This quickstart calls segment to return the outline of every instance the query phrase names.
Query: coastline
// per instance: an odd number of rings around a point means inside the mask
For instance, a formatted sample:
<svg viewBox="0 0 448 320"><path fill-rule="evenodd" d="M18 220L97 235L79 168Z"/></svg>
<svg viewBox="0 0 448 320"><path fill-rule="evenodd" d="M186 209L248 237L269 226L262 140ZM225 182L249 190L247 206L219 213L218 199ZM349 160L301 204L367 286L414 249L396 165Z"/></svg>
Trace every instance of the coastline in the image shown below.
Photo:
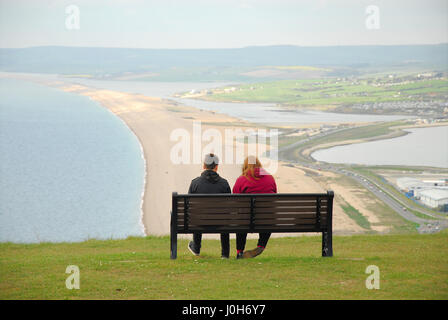
<svg viewBox="0 0 448 320"><path fill-rule="evenodd" d="M65 83L51 84L62 90L86 96L95 101L120 118L135 135L140 143L145 164L145 181L142 196L142 222L146 235L162 236L169 234L171 199L172 192L186 193L191 180L200 175L202 168L201 164L176 165L171 163L169 156L171 147L175 142L170 141L170 135L174 129L184 129L191 133L194 120L202 120L202 130L212 129L219 130L224 137L224 130L229 129L253 128L253 124L222 114L186 106L176 106L176 110L172 110L173 105L163 99L145 96L140 94L130 94L116 91L95 89L79 85L69 85ZM275 175L279 192L325 192L329 185L325 185L311 177L305 169L298 166L290 166L280 161ZM365 231L345 214L341 206L344 202L337 199L334 206L335 234L359 234ZM240 165L222 163L219 169L220 175L227 179L231 187L240 174ZM278 234L277 236L293 236L293 234ZM206 238L216 238L216 235L207 235ZM383 231L384 227L379 227L377 231ZM249 234L249 238L258 236ZM212 125L226 123L226 125Z"/></svg>
<svg viewBox="0 0 448 320"><path fill-rule="evenodd" d="M205 115L207 123L220 122L238 122L244 124L242 121L218 114L187 107L182 107L183 110L174 112L169 110L170 105L158 98L154 98L136 94L129 94L115 91L94 89L78 85L61 85L60 89L86 96L120 118L137 138L141 147L141 153L145 163L144 186L142 193L142 217L141 221L145 235L165 235L169 233L169 213L171 201L171 195L172 191L187 192L190 181L200 174L200 165L195 164L191 165L173 166L169 160L169 139L171 131L180 128L189 130L194 119L203 120ZM237 176L239 169L224 168L220 170L223 175ZM175 179L175 175L182 178L183 174L186 179Z"/></svg>
<svg viewBox="0 0 448 320"><path fill-rule="evenodd" d="M128 130L133 134L137 141L139 145L140 153L144 165L143 184L142 190L140 198L140 218L139 222L142 233L146 235L146 229L144 223L143 224L144 218L144 214L143 205L144 201L145 189L147 181L147 161L144 154L144 150L142 144L142 143L139 137L131 127L120 117L115 117L117 118L121 121ZM95 103L98 103L98 101L89 96L86 97ZM107 108L104 108L114 116L117 116L112 111ZM100 104L99 105L101 107L105 107ZM66 91L68 90L63 90Z"/></svg>

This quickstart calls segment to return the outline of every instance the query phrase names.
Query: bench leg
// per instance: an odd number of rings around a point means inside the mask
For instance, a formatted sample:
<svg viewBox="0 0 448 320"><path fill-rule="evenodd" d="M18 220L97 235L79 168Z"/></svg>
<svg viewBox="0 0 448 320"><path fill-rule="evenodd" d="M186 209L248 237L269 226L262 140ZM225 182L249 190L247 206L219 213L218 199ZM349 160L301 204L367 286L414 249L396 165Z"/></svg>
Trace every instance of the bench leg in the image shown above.
<svg viewBox="0 0 448 320"><path fill-rule="evenodd" d="M326 231L322 232L322 257L331 257L333 256L332 239L332 232L329 232Z"/></svg>
<svg viewBox="0 0 448 320"><path fill-rule="evenodd" d="M171 254L170 258L172 259L176 259L177 257L177 233L173 232L171 232L170 241L170 250Z"/></svg>
<svg viewBox="0 0 448 320"><path fill-rule="evenodd" d="M172 259L176 259L177 257L177 211L171 211L170 216L171 214L170 229L170 258ZM176 208L174 200L173 201L173 207Z"/></svg>

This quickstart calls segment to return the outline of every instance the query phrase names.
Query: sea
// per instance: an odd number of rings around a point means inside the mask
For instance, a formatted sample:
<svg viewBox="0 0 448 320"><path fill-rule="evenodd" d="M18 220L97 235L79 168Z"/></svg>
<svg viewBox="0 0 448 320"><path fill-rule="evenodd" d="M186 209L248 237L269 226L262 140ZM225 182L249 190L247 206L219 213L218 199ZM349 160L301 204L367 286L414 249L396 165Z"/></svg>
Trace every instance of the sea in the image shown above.
<svg viewBox="0 0 448 320"><path fill-rule="evenodd" d="M19 80L0 78L0 242L34 243L41 242L73 242L91 239L117 239L145 235L142 220L142 193L144 188L145 162L139 141L123 121L89 98L38 84Z"/></svg>

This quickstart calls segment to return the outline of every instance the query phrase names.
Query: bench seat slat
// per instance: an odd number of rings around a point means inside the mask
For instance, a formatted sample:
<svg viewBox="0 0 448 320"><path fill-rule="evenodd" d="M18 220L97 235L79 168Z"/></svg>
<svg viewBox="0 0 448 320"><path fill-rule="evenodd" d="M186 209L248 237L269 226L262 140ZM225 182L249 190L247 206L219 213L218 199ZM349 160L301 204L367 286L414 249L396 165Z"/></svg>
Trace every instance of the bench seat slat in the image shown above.
<svg viewBox="0 0 448 320"><path fill-rule="evenodd" d="M250 202L233 202L231 201L227 202L223 201L209 202L205 202L201 203L193 202L189 201L189 207L190 207L211 208L223 206L228 208L237 207L241 207L245 208L250 207Z"/></svg>
<svg viewBox="0 0 448 320"><path fill-rule="evenodd" d="M214 233L227 232L231 233L238 232L246 232L248 228L249 227L245 225L243 226L231 226L225 225L227 226L190 226L188 230L180 229L179 228L178 233L190 233L194 232L209 233Z"/></svg>
<svg viewBox="0 0 448 320"><path fill-rule="evenodd" d="M250 219L250 215L249 213L245 214L229 214L224 213L220 214L191 214L189 218L191 220L205 220L209 219L216 220L227 220L225 219L232 220L248 220Z"/></svg>
<svg viewBox="0 0 448 320"><path fill-rule="evenodd" d="M204 198L198 197L187 198L189 199L190 204L206 205L207 204L221 204L226 203L226 205L229 204L237 204L242 205L246 204L250 205L250 198L235 198L230 197L212 198L202 197Z"/></svg>
<svg viewBox="0 0 448 320"><path fill-rule="evenodd" d="M257 199L255 206L255 208L260 208L281 207L315 207L317 203L317 201L309 202L305 202L299 201L295 202L291 201L285 202L259 202ZM327 202L325 202L321 201L321 206L327 206Z"/></svg>
<svg viewBox="0 0 448 320"><path fill-rule="evenodd" d="M264 225L273 224L271 225L280 224L313 224L317 223L315 218L305 219L291 218L293 219L265 219L255 220L254 224L257 225Z"/></svg>
<svg viewBox="0 0 448 320"><path fill-rule="evenodd" d="M274 202L279 201L277 202L298 201L316 201L318 197L318 196L297 195L291 196L278 196L272 195L274 196L261 196L257 197L257 202Z"/></svg>
<svg viewBox="0 0 448 320"><path fill-rule="evenodd" d="M310 212L311 213L306 212L304 213L257 213L254 217L255 221L263 219L291 218L316 218L316 213ZM228 214L222 213L224 214L198 214L190 215L190 219L214 219L223 220L227 219L234 220L249 219L251 214ZM178 215L178 221L184 221L184 215ZM321 220L326 220L326 213L321 213Z"/></svg>
<svg viewBox="0 0 448 320"><path fill-rule="evenodd" d="M297 226L297 227L302 226L316 226L316 219L296 219L294 220L259 220L254 223L254 227L256 228L259 226L276 226L280 225ZM195 226L233 226L246 226L250 225L250 221L246 220L234 220L230 221L226 220L189 220L189 230ZM325 220L320 222L325 225ZM179 224L180 227L183 228L183 224Z"/></svg>
<svg viewBox="0 0 448 320"><path fill-rule="evenodd" d="M255 214L262 213L273 213L271 214L284 212L297 213L316 213L316 206L313 207L281 207L259 208L255 208L254 211ZM192 207L194 208L189 208L188 212L191 214L209 213L216 214L228 214L232 213L239 214L250 213L250 208L200 208ZM327 207L323 206L325 207L321 207L321 214L323 214L327 211ZM179 210L177 215L183 215L185 211Z"/></svg>
<svg viewBox="0 0 448 320"><path fill-rule="evenodd" d="M317 203L311 204L313 203L299 204L262 204L256 203L254 207L255 210L266 210L271 208L288 209L301 208L316 209ZM193 204L188 207L188 211L196 209L201 210L211 209L232 210L236 210L241 209L250 210L250 206L235 206L223 204L207 205L201 206ZM321 203L321 210L326 212L327 207L327 203ZM183 207L179 207L177 212L184 212L185 209Z"/></svg>
<svg viewBox="0 0 448 320"><path fill-rule="evenodd" d="M270 218L316 218L316 213L314 212L306 212L304 213L259 213L255 214L254 219L256 220ZM327 214L321 214L321 218L325 218Z"/></svg>
<svg viewBox="0 0 448 320"><path fill-rule="evenodd" d="M250 209L248 208L230 208L232 209L224 208L200 208L202 209L196 208L191 208L187 211L190 215L205 214L216 214L220 215L225 214L246 214L250 213Z"/></svg>
<svg viewBox="0 0 448 320"><path fill-rule="evenodd" d="M295 223L293 224L311 223L316 224L318 219L314 218L310 218L304 217L306 218L288 218L272 219L274 218L258 219L254 220L254 224L256 225L261 224L267 224L272 223L270 224L283 223ZM326 219L321 219L320 222L322 224L326 222Z"/></svg>
<svg viewBox="0 0 448 320"><path fill-rule="evenodd" d="M269 230L271 230L277 232L282 232L278 230L291 230L289 231L297 230L297 232L301 232L303 230L308 230L311 232L320 232L323 230L320 228L318 228L313 225L281 225L269 226L271 225L266 226L260 225L262 226L257 226L254 228L254 232L269 232Z"/></svg>
<svg viewBox="0 0 448 320"><path fill-rule="evenodd" d="M254 211L255 214L262 213L272 213L289 212L294 213L305 212L309 212L311 213L316 212L316 206L312 207L287 207L289 208L284 207L280 207L262 208L255 208ZM327 211L326 206L325 208L321 208L321 213Z"/></svg>
<svg viewBox="0 0 448 320"><path fill-rule="evenodd" d="M210 225L208 226L225 225L242 225L247 226L251 223L250 222L249 220L233 220L230 222L227 220L197 220L191 219L189 225L189 229L193 226L205 226Z"/></svg>
<svg viewBox="0 0 448 320"><path fill-rule="evenodd" d="M177 233L190 233L194 232L209 233L215 233L226 232L231 233L238 232L253 232L249 231L247 226L227 226L192 226L187 230L179 228ZM314 226L297 226L280 225L276 226L259 226L253 229L254 233L263 232L269 232L270 229L273 232L322 232L322 229L318 228Z"/></svg>

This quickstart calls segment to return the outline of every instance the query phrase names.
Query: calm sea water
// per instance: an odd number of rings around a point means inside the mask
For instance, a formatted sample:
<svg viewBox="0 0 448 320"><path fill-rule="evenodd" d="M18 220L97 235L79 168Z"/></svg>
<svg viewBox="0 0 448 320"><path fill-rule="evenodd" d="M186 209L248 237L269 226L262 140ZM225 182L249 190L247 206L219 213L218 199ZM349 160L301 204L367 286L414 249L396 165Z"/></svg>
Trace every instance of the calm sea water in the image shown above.
<svg viewBox="0 0 448 320"><path fill-rule="evenodd" d="M352 163L370 165L395 165L418 166L430 166L435 167L448 168L448 125L439 127L407 129L410 133L404 136L392 139L375 141L336 147L316 151L311 155L315 160L333 163Z"/></svg>
<svg viewBox="0 0 448 320"><path fill-rule="evenodd" d="M47 241L56 242L85 240L91 238L101 239L122 238L132 235L144 235L141 220L141 197L144 184L145 167L138 140L122 121L101 106L85 97L18 80L0 79L0 241L25 242L29 243Z"/></svg>

